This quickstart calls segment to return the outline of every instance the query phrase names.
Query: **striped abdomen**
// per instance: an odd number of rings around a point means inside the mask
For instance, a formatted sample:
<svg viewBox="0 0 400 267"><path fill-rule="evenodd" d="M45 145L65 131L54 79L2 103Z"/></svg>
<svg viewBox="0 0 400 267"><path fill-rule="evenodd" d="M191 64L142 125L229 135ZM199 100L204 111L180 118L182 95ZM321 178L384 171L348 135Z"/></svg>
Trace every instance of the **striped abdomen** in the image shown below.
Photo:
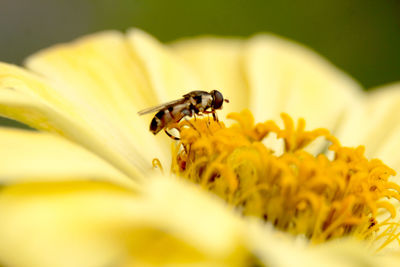
<svg viewBox="0 0 400 267"><path fill-rule="evenodd" d="M177 122L179 122L183 117L187 116L191 116L191 112L187 103L184 103L180 104L167 107L157 112L150 124L150 131L154 134L156 134L163 129L167 127L171 124Z"/></svg>

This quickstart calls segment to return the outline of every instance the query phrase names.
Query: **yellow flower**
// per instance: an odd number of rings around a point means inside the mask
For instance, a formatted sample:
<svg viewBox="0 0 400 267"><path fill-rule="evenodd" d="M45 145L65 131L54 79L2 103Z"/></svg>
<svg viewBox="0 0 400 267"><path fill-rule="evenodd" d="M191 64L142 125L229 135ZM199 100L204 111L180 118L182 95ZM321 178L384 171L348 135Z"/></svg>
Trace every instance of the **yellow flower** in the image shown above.
<svg viewBox="0 0 400 267"><path fill-rule="evenodd" d="M178 264L188 266L363 266L397 266L400 261L396 256L397 230L397 201L382 201L382 197L398 197L398 185L388 179L400 166L397 152L400 147L397 109L400 98L397 85L365 94L356 82L314 53L301 46L271 35L259 35L246 40L205 37L180 41L170 45L163 45L141 30L132 30L126 35L111 31L88 36L69 44L55 46L30 57L26 62L27 70L0 62L0 115L21 121L40 132L0 128L0 175L3 186L0 195L0 264L6 266L173 266ZM240 123L229 126L206 119L192 121L193 127L180 123L181 141L173 146L171 159L171 140L162 133L154 137L147 131L150 118L137 116L137 110L178 98L189 91L219 89L230 101L219 114L220 119L229 114ZM321 187L333 189L348 197L342 202L324 202L327 212L315 213L319 201L328 199ZM306 131L302 120L296 129L289 115L283 115L284 127L278 125L281 112L289 114L295 121L303 117L308 125ZM303 180L308 194L294 195L303 184L294 179L312 177L314 185ZM365 145L367 158L363 156L363 149L346 149L327 131L329 130L346 146ZM336 156L318 154L327 148L320 135L329 141ZM165 176L151 166L154 158L158 159L164 170ZM278 177L267 184L261 184L257 179L261 177ZM384 258L374 253L381 245L386 249ZM194 181L214 194L209 193L181 178ZM345 217L334 218L333 209L341 210ZM259 124L255 125L250 112L236 113L248 107ZM257 175L265 171L276 172L274 176ZM179 178L169 177L168 165ZM363 238L373 242L372 246L359 242ZM311 217L316 214L325 214L325 219ZM354 184L346 184L350 176ZM327 129L311 131L323 127Z"/></svg>

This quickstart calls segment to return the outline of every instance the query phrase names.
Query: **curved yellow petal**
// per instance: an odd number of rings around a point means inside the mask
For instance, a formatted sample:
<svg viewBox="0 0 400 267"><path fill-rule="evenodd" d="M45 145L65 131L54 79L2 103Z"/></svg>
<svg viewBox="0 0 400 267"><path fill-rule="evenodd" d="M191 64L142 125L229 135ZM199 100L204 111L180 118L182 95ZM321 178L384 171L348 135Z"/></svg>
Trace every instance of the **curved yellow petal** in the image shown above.
<svg viewBox="0 0 400 267"><path fill-rule="evenodd" d="M13 89L4 88L0 88L0 112L1 116L13 119L24 123L34 128L62 135L65 135L61 128L67 128L73 123L65 117L65 114L58 112L45 103L39 100Z"/></svg>
<svg viewBox="0 0 400 267"><path fill-rule="evenodd" d="M72 176L75 179L108 181L123 185L128 187L133 185L133 181L105 161L79 146L64 139L48 133L0 127L0 181L2 185L6 184L33 181L38 181L69 180Z"/></svg>
<svg viewBox="0 0 400 267"><path fill-rule="evenodd" d="M277 118L281 112L286 112L295 118L304 117L307 122L307 127L314 128L323 127L334 130L342 117L357 99L362 92L360 86L353 80L324 59L312 51L302 46L273 35L257 35L248 41L245 53L244 65L250 90L250 107L254 113L257 121L261 121L271 118Z"/></svg>
<svg viewBox="0 0 400 267"><path fill-rule="evenodd" d="M200 78L203 89L209 91L215 89L220 91L230 101L229 105L224 103L223 109L218 112L219 116L225 118L228 113L237 112L249 107L249 90L244 71L243 64L243 54L244 40L229 38L203 37L201 38L187 39L173 43L171 47L179 55L194 69Z"/></svg>
<svg viewBox="0 0 400 267"><path fill-rule="evenodd" d="M5 187L0 193L0 210L1 214L0 227L0 261L7 266L52 266L125 266L164 266L168 264L187 264L184 266L242 266L250 256L248 251L243 247L241 225L239 221L224 208L218 201L204 196L202 192L192 186L182 184L170 179L157 178L145 185L142 192L136 193L107 183L91 182L27 183Z"/></svg>

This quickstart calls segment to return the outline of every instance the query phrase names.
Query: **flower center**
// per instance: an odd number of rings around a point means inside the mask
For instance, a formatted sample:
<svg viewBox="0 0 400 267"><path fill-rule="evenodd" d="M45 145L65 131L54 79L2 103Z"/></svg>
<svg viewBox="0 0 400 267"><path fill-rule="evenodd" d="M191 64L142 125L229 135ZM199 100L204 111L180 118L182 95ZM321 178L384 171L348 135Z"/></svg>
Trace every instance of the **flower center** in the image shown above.
<svg viewBox="0 0 400 267"><path fill-rule="evenodd" d="M181 138L172 151L173 155L172 172L199 185L223 199L244 215L258 217L269 222L279 229L295 235L305 236L313 243L319 243L332 239L350 235L365 239L378 239L384 236L389 236L393 239L398 237L394 235L398 225L391 222L396 215L395 206L387 200L393 198L400 201L400 187L387 179L396 173L377 159L367 160L362 146L356 148L342 147L339 142L327 129L305 130L305 121L300 119L296 128L292 119L286 114L281 115L284 125L282 129L273 121L255 124L251 112L247 110L240 113L232 113L227 117L238 122L227 128L224 123L208 118L180 122L177 127ZM306 151L306 147L321 137L331 144L326 151L314 155ZM264 142L274 134L278 140L283 140L283 151L280 155ZM383 211L390 215L380 221L376 218Z"/></svg>

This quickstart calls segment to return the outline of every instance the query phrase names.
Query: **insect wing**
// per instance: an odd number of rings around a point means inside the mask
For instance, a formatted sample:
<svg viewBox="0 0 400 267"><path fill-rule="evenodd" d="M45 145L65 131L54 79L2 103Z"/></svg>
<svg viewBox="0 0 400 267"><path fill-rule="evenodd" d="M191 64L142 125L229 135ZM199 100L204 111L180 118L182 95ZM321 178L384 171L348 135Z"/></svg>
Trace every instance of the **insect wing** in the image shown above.
<svg viewBox="0 0 400 267"><path fill-rule="evenodd" d="M182 98L182 99L175 100L164 103L159 105L144 109L138 112L139 115L144 115L149 113L153 113L165 108L184 102L187 99Z"/></svg>

